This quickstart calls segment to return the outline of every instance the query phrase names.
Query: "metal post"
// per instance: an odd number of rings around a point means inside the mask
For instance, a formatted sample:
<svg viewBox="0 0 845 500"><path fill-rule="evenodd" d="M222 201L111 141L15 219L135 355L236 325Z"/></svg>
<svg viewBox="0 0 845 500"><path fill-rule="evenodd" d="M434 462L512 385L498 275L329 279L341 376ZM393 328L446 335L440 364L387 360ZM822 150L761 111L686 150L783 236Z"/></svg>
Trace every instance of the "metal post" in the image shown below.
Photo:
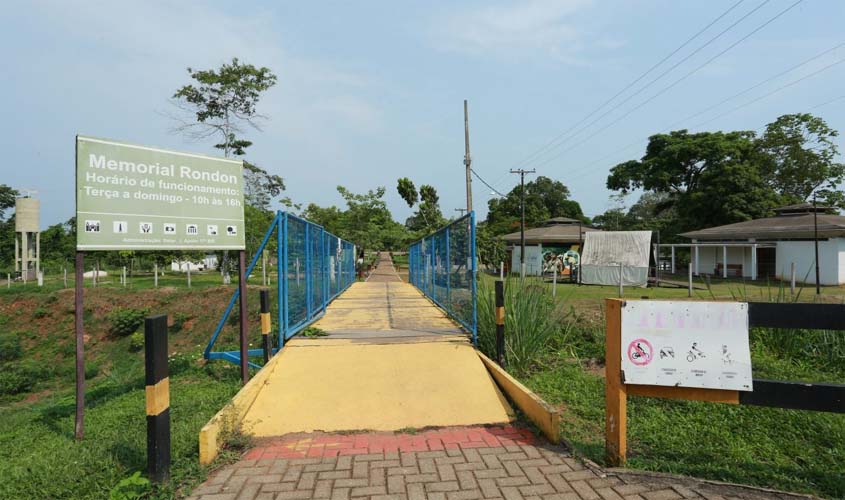
<svg viewBox="0 0 845 500"><path fill-rule="evenodd" d="M446 251L445 261L446 267L446 284L447 288L446 301L446 305L450 308L452 307L451 298L451 271L450 248L450 229L448 225L445 229Z"/></svg>
<svg viewBox="0 0 845 500"><path fill-rule="evenodd" d="M674 244L671 247L671 273L674 275L676 272L675 248Z"/></svg>
<svg viewBox="0 0 845 500"><path fill-rule="evenodd" d="M820 296L820 276L819 253L818 233L817 212L817 207L816 194L813 192L813 211L814 233L815 266L815 272L816 294Z"/></svg>
<svg viewBox="0 0 845 500"><path fill-rule="evenodd" d="M752 268L751 270L752 280L753 281L757 280L758 276L757 269L758 266L757 261L757 246L755 243L752 247L752 252L751 256Z"/></svg>
<svg viewBox="0 0 845 500"><path fill-rule="evenodd" d="M727 246L723 246L723 277L725 280L728 276L727 269L728 264L727 259Z"/></svg>
<svg viewBox="0 0 845 500"><path fill-rule="evenodd" d="M157 288L158 286L159 273L158 272L158 267L157 263L154 263L154 288Z"/></svg>
<svg viewBox="0 0 845 500"><path fill-rule="evenodd" d="M170 474L171 449L168 355L167 315L145 318L145 371L147 438L147 464L148 474L152 481L157 483L168 482Z"/></svg>
<svg viewBox="0 0 845 500"><path fill-rule="evenodd" d="M267 283L266 262L266 252L262 250L262 282L263 286L267 287Z"/></svg>
<svg viewBox="0 0 845 500"><path fill-rule="evenodd" d="M270 342L271 323L269 299L269 290L263 289L260 292L260 322L261 328L264 362L265 366L269 361L272 349Z"/></svg>
<svg viewBox="0 0 845 500"><path fill-rule="evenodd" d="M557 274L557 265L555 262L553 269L553 286L552 293L553 297L556 297Z"/></svg>
<svg viewBox="0 0 845 500"><path fill-rule="evenodd" d="M246 263L245 250L239 250L239 291L240 349L240 364L242 381L245 385L249 378L248 367L247 330L248 325L247 310L247 290L245 273L246 267Z"/></svg>
<svg viewBox="0 0 845 500"><path fill-rule="evenodd" d="M191 264L192 263L188 262L187 269L187 284L188 288L191 288Z"/></svg>
<svg viewBox="0 0 845 500"><path fill-rule="evenodd" d="M123 266L122 271L122 283L125 288L127 284L126 267L127 266Z"/></svg>
<svg viewBox="0 0 845 500"><path fill-rule="evenodd" d="M691 261L688 267L688 297L692 297L693 295L693 270L692 263Z"/></svg>
<svg viewBox="0 0 845 500"><path fill-rule="evenodd" d="M619 296L621 299L624 295L623 271L623 263L620 262L619 267L620 278L619 279Z"/></svg>
<svg viewBox="0 0 845 500"><path fill-rule="evenodd" d="M791 262L791 281L790 288L791 294L793 297L795 293L796 281L796 269L795 262Z"/></svg>
<svg viewBox="0 0 845 500"><path fill-rule="evenodd" d="M281 300L283 307L283 322L280 327L281 333L281 340L279 344L280 350L283 346L287 338L287 332L289 317L288 303L289 287L289 281L288 274L289 270L288 263L289 254L288 250L288 214L285 212L282 227L282 239L280 247L283 247L283 257L282 261L284 277L283 289L284 289Z"/></svg>
<svg viewBox="0 0 845 500"><path fill-rule="evenodd" d="M472 211L472 201L471 178L471 162L469 138L468 111L468 104L465 98L464 103L465 133L465 157L464 161L466 169L466 181L467 203L466 211Z"/></svg>
<svg viewBox="0 0 845 500"><path fill-rule="evenodd" d="M7 273L7 289L10 289L11 285L11 278L10 273Z"/></svg>
<svg viewBox="0 0 845 500"><path fill-rule="evenodd" d="M312 303L311 299L312 295L312 289L311 268L312 264L311 260L311 225L306 223L304 232L305 236L304 240L305 244L305 293L306 315L307 320L311 318L312 310Z"/></svg>
<svg viewBox="0 0 845 500"><path fill-rule="evenodd" d="M660 233L658 230L656 235L657 239L657 243L655 255L655 282L659 287L660 279Z"/></svg>
<svg viewBox="0 0 845 500"><path fill-rule="evenodd" d="M81 440L84 435L84 390L85 386L84 367L84 337L83 314L83 300L84 252L77 252L75 259L75 273L76 277L75 286L75 324L76 346L76 404L75 427L75 436L77 440Z"/></svg>
<svg viewBox="0 0 845 500"><path fill-rule="evenodd" d="M500 261L500 279L503 280L504 278L504 262L502 261Z"/></svg>
<svg viewBox="0 0 845 500"><path fill-rule="evenodd" d="M477 290L477 265L476 242L476 221L474 212L470 212L470 218L471 230L470 234L471 258L472 273L471 271L472 287L472 303L473 325L472 337L473 345L477 348L478 344L477 339L478 322L477 299L478 295Z"/></svg>
<svg viewBox="0 0 845 500"><path fill-rule="evenodd" d="M63 267L63 278L64 288L67 288L67 271L66 267Z"/></svg>
<svg viewBox="0 0 845 500"><path fill-rule="evenodd" d="M697 277L700 273L700 257L699 246L696 244L694 248L695 264L695 274Z"/></svg>
<svg viewBox="0 0 845 500"><path fill-rule="evenodd" d="M278 343L280 350L284 343L284 305L285 289L287 282L286 276L283 273L283 246L285 243L283 229L283 216L281 211L277 211L276 219L277 253L277 302L278 306L277 313L278 335Z"/></svg>
<svg viewBox="0 0 845 500"><path fill-rule="evenodd" d="M505 341L504 337L505 331L505 319L504 296L504 283L501 279L495 282L496 332L496 360L499 365L505 367Z"/></svg>

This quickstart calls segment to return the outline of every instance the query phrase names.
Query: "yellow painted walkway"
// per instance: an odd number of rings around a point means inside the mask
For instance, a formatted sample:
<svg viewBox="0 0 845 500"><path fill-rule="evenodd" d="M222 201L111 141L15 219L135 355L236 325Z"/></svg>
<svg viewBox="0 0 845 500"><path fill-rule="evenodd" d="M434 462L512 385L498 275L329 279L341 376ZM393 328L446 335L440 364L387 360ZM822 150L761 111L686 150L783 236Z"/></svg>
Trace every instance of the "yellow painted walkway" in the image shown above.
<svg viewBox="0 0 845 500"><path fill-rule="evenodd" d="M292 339L264 370L268 370L265 383L244 416L244 428L258 437L278 436L295 432L367 430L394 430L423 427L502 423L512 420L512 411L463 332L412 285L399 281L387 256L369 281L356 283L328 307L325 316L313 325L329 334L325 337Z"/></svg>

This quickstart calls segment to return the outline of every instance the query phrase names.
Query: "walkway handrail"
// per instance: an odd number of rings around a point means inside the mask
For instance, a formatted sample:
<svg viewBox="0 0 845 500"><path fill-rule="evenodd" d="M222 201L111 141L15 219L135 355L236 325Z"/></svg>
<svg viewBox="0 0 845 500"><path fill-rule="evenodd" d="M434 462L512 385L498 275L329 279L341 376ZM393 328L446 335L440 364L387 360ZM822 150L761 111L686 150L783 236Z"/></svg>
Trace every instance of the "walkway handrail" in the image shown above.
<svg viewBox="0 0 845 500"><path fill-rule="evenodd" d="M274 352L282 348L287 340L322 316L328 304L355 281L355 245L328 232L322 226L283 211L278 211L245 272L245 278L249 277L259 258L269 242L274 230L277 237L276 244L278 277L276 285L278 346ZM240 364L240 351L213 352L212 349L224 327L240 294L236 288L204 352L205 359L221 359ZM263 349L249 349L248 356L263 356ZM253 368L260 368L257 364L249 363Z"/></svg>
<svg viewBox="0 0 845 500"><path fill-rule="evenodd" d="M473 344L477 344L477 272L475 212L469 212L468 214L414 243L409 247L409 281L469 332L472 336Z"/></svg>

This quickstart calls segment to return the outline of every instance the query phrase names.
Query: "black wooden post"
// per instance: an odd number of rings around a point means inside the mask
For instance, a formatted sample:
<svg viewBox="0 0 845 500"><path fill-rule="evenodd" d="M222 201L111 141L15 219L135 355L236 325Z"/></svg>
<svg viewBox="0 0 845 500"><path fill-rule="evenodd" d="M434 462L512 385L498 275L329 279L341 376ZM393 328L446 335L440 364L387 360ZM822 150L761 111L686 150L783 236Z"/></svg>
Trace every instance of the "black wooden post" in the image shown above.
<svg viewBox="0 0 845 500"><path fill-rule="evenodd" d="M165 482L169 480L170 459L171 455L170 429L168 360L167 315L152 316L145 319L145 369L147 432L147 463L148 475L153 482Z"/></svg>
<svg viewBox="0 0 845 500"><path fill-rule="evenodd" d="M247 307L247 295L246 277L245 273L246 269L246 263L245 250L239 251L239 303L240 325L240 362L242 382L246 384L249 379L248 364L247 327L248 316Z"/></svg>
<svg viewBox="0 0 845 500"><path fill-rule="evenodd" d="M264 360L265 365L268 363L272 353L272 349L270 341L271 324L269 298L269 290L264 289L260 291L260 319Z"/></svg>
<svg viewBox="0 0 845 500"><path fill-rule="evenodd" d="M499 365L505 367L505 341L504 337L505 329L504 289L504 283L500 280L495 281L496 333L496 360Z"/></svg>

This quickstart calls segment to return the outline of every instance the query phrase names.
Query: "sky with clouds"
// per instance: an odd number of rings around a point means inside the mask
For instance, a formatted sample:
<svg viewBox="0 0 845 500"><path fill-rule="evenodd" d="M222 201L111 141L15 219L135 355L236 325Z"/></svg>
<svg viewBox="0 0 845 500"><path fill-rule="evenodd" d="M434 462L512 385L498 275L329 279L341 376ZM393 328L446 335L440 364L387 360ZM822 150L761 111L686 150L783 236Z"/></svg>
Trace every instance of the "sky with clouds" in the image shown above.
<svg viewBox="0 0 845 500"><path fill-rule="evenodd" d="M39 191L43 226L67 220L74 212L74 135L79 133L180 150L214 153L213 141L194 142L173 132L171 95L188 80L186 67L211 69L233 58L273 69L279 80L258 106L267 118L260 129L244 134L255 143L245 158L286 179L287 195L299 203L342 204L334 187L340 184L358 192L386 185L388 206L400 222L411 213L394 189L398 176L436 187L446 216L465 205L463 158L463 99L469 99L473 168L499 192L507 192L519 179L507 171L520 165L566 183L589 216L603 212L610 204L604 182L613 164L641 156L648 135L671 128L758 130L781 114L811 110L845 133L845 45L709 110L712 106L845 42L845 1L804 0L758 30L765 23L794 4L795 0L593 0L362 2L30 1L12 1L3 8L0 42L5 49L0 84L4 113L0 130L6 158L0 183ZM596 109L731 7L731 11L604 108ZM491 190L474 179L474 205L483 218Z"/></svg>

